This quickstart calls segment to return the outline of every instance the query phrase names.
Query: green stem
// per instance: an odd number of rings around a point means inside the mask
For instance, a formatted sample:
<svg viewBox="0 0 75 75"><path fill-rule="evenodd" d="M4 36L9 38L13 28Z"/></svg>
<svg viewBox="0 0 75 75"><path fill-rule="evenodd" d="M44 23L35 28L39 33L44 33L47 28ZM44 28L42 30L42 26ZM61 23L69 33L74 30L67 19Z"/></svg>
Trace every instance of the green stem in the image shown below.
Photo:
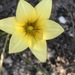
<svg viewBox="0 0 75 75"><path fill-rule="evenodd" d="M25 62L29 64L38 71L40 71L46 74L47 75L52 75L47 72L49 71L45 71L47 70L41 67L37 66L36 66L29 61L31 60L28 60L28 59L24 57L19 54L19 55Z"/></svg>
<svg viewBox="0 0 75 75"><path fill-rule="evenodd" d="M5 51L6 49L7 43L9 39L9 33L6 38L5 43L3 49L3 51L1 55L0 64L0 75L1 75L2 67L3 62L4 58Z"/></svg>

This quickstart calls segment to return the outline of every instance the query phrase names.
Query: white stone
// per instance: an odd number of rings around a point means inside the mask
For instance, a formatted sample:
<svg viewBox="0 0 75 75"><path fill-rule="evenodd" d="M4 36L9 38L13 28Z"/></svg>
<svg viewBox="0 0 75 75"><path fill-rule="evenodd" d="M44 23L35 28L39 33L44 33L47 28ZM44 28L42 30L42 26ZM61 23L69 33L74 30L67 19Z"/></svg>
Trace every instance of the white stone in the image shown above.
<svg viewBox="0 0 75 75"><path fill-rule="evenodd" d="M71 73L66 74L69 75L71 75Z"/></svg>
<svg viewBox="0 0 75 75"><path fill-rule="evenodd" d="M72 33L68 34L72 37L74 37L74 35Z"/></svg>
<svg viewBox="0 0 75 75"><path fill-rule="evenodd" d="M13 73L13 75L19 75L19 74L18 70L14 70Z"/></svg>
<svg viewBox="0 0 75 75"><path fill-rule="evenodd" d="M9 57L5 59L4 62L4 63L8 64L12 64L13 60L12 62L12 59Z"/></svg>
<svg viewBox="0 0 75 75"><path fill-rule="evenodd" d="M61 15L58 19L60 23L61 23L65 24L66 23L66 19L62 16Z"/></svg>
<svg viewBox="0 0 75 75"><path fill-rule="evenodd" d="M52 73L50 74L52 75L58 75L54 72Z"/></svg>

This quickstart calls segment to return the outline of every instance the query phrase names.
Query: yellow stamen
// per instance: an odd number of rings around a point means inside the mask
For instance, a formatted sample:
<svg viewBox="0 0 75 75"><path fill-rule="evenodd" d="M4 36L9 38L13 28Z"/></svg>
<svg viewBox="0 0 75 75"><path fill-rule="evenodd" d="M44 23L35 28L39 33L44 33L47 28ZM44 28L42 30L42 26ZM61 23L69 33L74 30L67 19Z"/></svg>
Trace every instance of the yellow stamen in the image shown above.
<svg viewBox="0 0 75 75"><path fill-rule="evenodd" d="M29 26L28 29L29 30L33 30L34 29L33 26Z"/></svg>

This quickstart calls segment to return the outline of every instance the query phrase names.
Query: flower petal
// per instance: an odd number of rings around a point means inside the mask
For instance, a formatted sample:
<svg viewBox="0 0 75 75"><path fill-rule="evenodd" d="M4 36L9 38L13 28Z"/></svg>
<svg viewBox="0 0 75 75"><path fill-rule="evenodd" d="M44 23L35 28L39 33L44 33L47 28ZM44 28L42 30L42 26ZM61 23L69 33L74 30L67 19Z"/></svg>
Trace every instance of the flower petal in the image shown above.
<svg viewBox="0 0 75 75"><path fill-rule="evenodd" d="M64 30L58 23L57 23L51 20L46 20L44 21L43 22L44 28L43 39L48 40L48 39L52 39L58 36L65 31Z"/></svg>
<svg viewBox="0 0 75 75"><path fill-rule="evenodd" d="M46 62L47 52L47 46L46 41L42 40L43 41L40 41L33 46L35 47L31 48L32 53L37 57L35 58L37 58L42 62Z"/></svg>
<svg viewBox="0 0 75 75"><path fill-rule="evenodd" d="M23 0L20 0L18 4L17 10L16 13L16 17L18 21L19 22L24 23L28 21L34 21L36 18L36 13L34 8L27 2Z"/></svg>
<svg viewBox="0 0 75 75"><path fill-rule="evenodd" d="M18 25L17 21L16 21L15 17L11 17L7 18L0 20L0 29L10 34L11 34L15 31L16 25Z"/></svg>
<svg viewBox="0 0 75 75"><path fill-rule="evenodd" d="M10 40L9 49L9 53L15 53L20 52L24 50L28 47L27 40L25 38L25 34L23 30L17 30L12 36Z"/></svg>
<svg viewBox="0 0 75 75"><path fill-rule="evenodd" d="M41 2L37 4L35 8L37 13L38 18L41 19L49 19L49 18L51 14L52 4L52 0L42 0Z"/></svg>

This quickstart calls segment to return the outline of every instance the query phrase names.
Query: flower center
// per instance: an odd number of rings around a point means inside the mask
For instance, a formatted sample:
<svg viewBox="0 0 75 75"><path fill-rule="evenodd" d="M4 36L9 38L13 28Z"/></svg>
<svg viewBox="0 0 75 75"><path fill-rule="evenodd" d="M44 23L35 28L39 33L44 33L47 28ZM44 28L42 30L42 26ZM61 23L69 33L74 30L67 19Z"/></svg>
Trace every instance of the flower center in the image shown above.
<svg viewBox="0 0 75 75"><path fill-rule="evenodd" d="M37 40L37 41L42 39L43 34L41 26L38 25L37 22L31 23L30 22L26 23L26 25L24 27L24 31L25 29L26 34L29 38Z"/></svg>
<svg viewBox="0 0 75 75"><path fill-rule="evenodd" d="M28 26L28 30L30 31L34 29L33 26Z"/></svg>
<svg viewBox="0 0 75 75"><path fill-rule="evenodd" d="M28 22L25 26L24 28L27 34L32 34L35 30L35 23L30 23Z"/></svg>

